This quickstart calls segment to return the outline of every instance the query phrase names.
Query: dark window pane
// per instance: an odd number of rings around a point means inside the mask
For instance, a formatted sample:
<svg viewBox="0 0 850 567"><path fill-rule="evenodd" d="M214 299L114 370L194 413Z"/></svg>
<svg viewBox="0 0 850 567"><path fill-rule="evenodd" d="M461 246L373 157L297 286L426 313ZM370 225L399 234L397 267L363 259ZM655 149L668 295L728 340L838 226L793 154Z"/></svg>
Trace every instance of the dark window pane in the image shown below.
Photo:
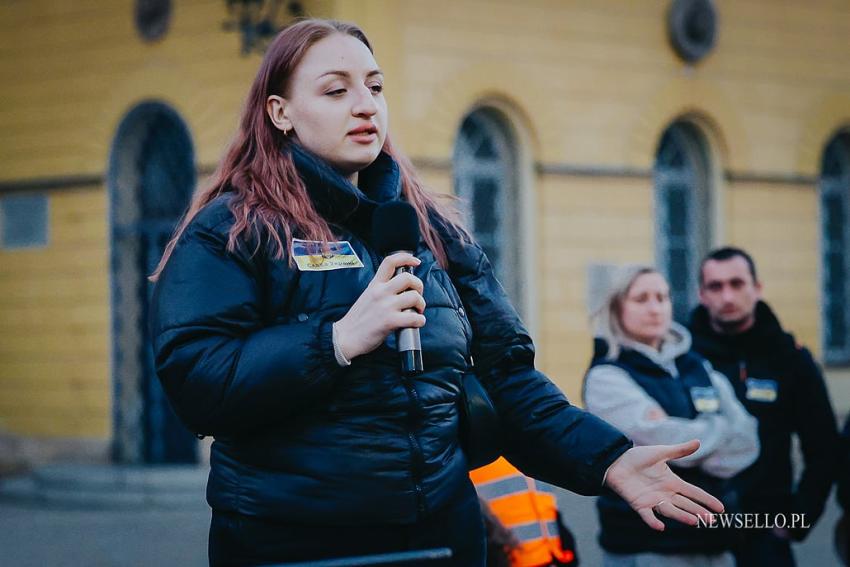
<svg viewBox="0 0 850 567"><path fill-rule="evenodd" d="M671 291L671 299L673 306L673 315L675 320L682 322L686 320L690 300L688 282L689 271L688 266L689 254L686 248L670 248L668 255L668 263L667 268Z"/></svg>
<svg viewBox="0 0 850 567"><path fill-rule="evenodd" d="M472 202L473 216L473 231L476 238L479 242L490 260L498 276L502 276L502 266L500 260L499 226L497 209L499 185L495 179L487 177L476 177L473 181L473 198Z"/></svg>
<svg viewBox="0 0 850 567"><path fill-rule="evenodd" d="M460 135L465 141L469 142L475 139L479 134L479 128L472 117L468 117L463 123L461 127Z"/></svg>
<svg viewBox="0 0 850 567"><path fill-rule="evenodd" d="M680 146L676 146L674 151L671 154L671 158L669 164L671 168L678 169L684 168L686 160L684 152Z"/></svg>
<svg viewBox="0 0 850 567"><path fill-rule="evenodd" d="M838 160L836 155L828 149L824 156L822 175L826 177L840 177L841 173L840 161Z"/></svg>
<svg viewBox="0 0 850 567"><path fill-rule="evenodd" d="M687 324L690 313L689 292L681 291L671 295L671 300L673 305L672 314L674 321L684 325Z"/></svg>
<svg viewBox="0 0 850 567"><path fill-rule="evenodd" d="M665 132L659 145L659 149L658 153L656 166L661 166L673 169L679 169L683 167L685 163L685 159L683 153L683 149L677 141L672 128L668 128Z"/></svg>
<svg viewBox="0 0 850 567"><path fill-rule="evenodd" d="M2 229L2 246L6 248L33 247L46 246L48 242L48 197L43 194L22 194L18 195L8 195L0 198L0 225Z"/></svg>
<svg viewBox="0 0 850 567"><path fill-rule="evenodd" d="M847 276L845 268L844 256L840 250L832 251L827 254L827 290L831 297L831 303L839 305L844 305L843 299Z"/></svg>
<svg viewBox="0 0 850 567"><path fill-rule="evenodd" d="M836 243L840 243L844 240L845 226L845 221L844 200L839 194L833 194L829 195L825 195L823 199L823 203L825 222L825 236L831 242Z"/></svg>
<svg viewBox="0 0 850 567"><path fill-rule="evenodd" d="M180 216L191 197L191 193L195 183L195 173L191 140L171 116L161 113L153 120L142 145L139 160L139 166L143 190L141 194L143 215L147 219L173 219Z"/></svg>
<svg viewBox="0 0 850 567"><path fill-rule="evenodd" d="M480 143L475 150L474 155L477 158L494 159L498 157L493 141L489 136L485 135L481 137Z"/></svg>
<svg viewBox="0 0 850 567"><path fill-rule="evenodd" d="M850 174L850 135L846 134L842 134L833 138L824 152L822 164L822 176L827 177L841 177Z"/></svg>
<svg viewBox="0 0 850 567"><path fill-rule="evenodd" d="M686 186L681 184L672 184L666 189L667 207L667 224L670 236L677 237L682 237L687 236L688 232L688 190Z"/></svg>
<svg viewBox="0 0 850 567"><path fill-rule="evenodd" d="M847 343L847 327L845 315L845 311L842 305L835 305L829 311L827 315L827 323L826 342L828 347L836 349L845 347Z"/></svg>
<svg viewBox="0 0 850 567"><path fill-rule="evenodd" d="M688 251L683 248L671 248L669 251L667 271L668 271L671 288L676 291L687 290L688 276Z"/></svg>
<svg viewBox="0 0 850 567"><path fill-rule="evenodd" d="M499 187L495 180L491 178L476 177L473 183L473 197L472 201L474 220L474 231L476 235L481 234L494 234L498 227L497 205L498 193Z"/></svg>

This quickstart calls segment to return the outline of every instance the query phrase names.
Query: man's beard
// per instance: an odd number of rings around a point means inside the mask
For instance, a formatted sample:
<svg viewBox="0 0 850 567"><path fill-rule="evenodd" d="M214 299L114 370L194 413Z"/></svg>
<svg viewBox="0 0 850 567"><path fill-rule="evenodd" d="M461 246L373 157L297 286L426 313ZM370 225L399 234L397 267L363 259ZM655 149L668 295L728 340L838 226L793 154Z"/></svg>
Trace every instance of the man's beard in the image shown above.
<svg viewBox="0 0 850 567"><path fill-rule="evenodd" d="M726 320L715 318L713 322L720 331L725 334L733 334L741 331L743 327L747 326L755 315L751 313L735 319L726 319Z"/></svg>

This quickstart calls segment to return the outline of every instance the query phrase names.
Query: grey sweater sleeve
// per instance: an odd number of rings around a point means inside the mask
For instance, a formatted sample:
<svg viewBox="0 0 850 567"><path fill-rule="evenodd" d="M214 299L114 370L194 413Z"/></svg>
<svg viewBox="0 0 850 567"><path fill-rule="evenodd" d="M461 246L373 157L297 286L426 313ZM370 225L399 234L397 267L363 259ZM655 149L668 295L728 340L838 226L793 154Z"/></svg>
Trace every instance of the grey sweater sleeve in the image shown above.
<svg viewBox="0 0 850 567"><path fill-rule="evenodd" d="M726 419L728 424L727 433L722 445L714 452L706 457L700 467L707 473L720 478L730 478L753 463L757 459L760 449L758 434L758 423L755 417L749 414L737 398L731 385L726 377L708 366L709 374L713 385L717 391L720 403L720 412Z"/></svg>
<svg viewBox="0 0 850 567"><path fill-rule="evenodd" d="M730 476L749 465L757 455L757 442L754 448L746 441L747 435L740 437L734 429L749 421L732 410L733 419L726 415L725 396L721 392L721 412L714 414L699 415L695 420L668 416L657 402L642 389L624 370L612 365L599 365L589 370L585 387L585 402L588 410L620 429L638 445L674 444L696 439L701 443L700 449L692 455L675 461L676 466L687 467L704 466L705 460L712 458L706 472L723 477ZM731 438L739 442L729 454L726 445Z"/></svg>

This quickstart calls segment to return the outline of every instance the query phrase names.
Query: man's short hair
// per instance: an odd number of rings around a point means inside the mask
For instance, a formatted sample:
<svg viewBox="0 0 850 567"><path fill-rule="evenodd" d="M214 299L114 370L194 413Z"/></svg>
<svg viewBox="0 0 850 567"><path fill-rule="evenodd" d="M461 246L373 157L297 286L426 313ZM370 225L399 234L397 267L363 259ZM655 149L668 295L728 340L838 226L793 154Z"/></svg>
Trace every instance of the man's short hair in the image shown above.
<svg viewBox="0 0 850 567"><path fill-rule="evenodd" d="M703 269L706 263L711 260L718 261L726 261L738 257L743 258L747 264L754 283L758 282L756 267L753 259L747 252L740 248L729 246L725 246L710 251L701 262L699 270L699 283L702 288L704 282L703 273Z"/></svg>

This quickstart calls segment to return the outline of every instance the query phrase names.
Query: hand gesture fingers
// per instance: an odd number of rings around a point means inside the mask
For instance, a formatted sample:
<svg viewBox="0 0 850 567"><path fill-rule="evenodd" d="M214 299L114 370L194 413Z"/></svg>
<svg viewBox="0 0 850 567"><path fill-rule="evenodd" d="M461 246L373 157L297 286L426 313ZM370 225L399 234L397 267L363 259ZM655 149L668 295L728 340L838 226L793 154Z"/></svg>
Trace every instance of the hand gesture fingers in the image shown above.
<svg viewBox="0 0 850 567"><path fill-rule="evenodd" d="M659 461L665 461L674 460L688 456L696 452L700 446L700 442L696 439L692 439L692 440L674 445L666 446L659 446L662 450L659 454Z"/></svg>
<svg viewBox="0 0 850 567"><path fill-rule="evenodd" d="M649 527L658 531L663 531L665 527L664 523L659 520L655 515L652 508L645 507L638 510L637 511L638 514Z"/></svg>
<svg viewBox="0 0 850 567"><path fill-rule="evenodd" d="M685 524L694 525L697 523L697 517L693 514L689 513L673 504L672 500L674 495L673 494L670 501L666 500L662 500L653 506L651 510L657 513Z"/></svg>
<svg viewBox="0 0 850 567"><path fill-rule="evenodd" d="M633 448L626 452L609 467L607 481L608 485L628 502L650 528L663 531L663 523L656 517L655 513L692 525L697 522L697 516L702 516L706 521L710 521L711 511L719 513L723 511L723 505L719 500L700 488L684 481L672 472L666 461L692 454L700 447L697 440L673 446L647 446Z"/></svg>
<svg viewBox="0 0 850 567"><path fill-rule="evenodd" d="M671 503L678 508L694 516L694 520L688 523L696 523L696 517L702 517L704 521L708 522L712 516L711 512L704 507L690 499L679 494L675 494L671 499Z"/></svg>
<svg viewBox="0 0 850 567"><path fill-rule="evenodd" d="M718 499L699 487L684 481L677 477L679 485L676 487L676 491L684 497L692 501L697 505L702 504L711 510L707 510L701 506L706 514L710 514L712 511L716 513L722 513L724 509L723 503Z"/></svg>

